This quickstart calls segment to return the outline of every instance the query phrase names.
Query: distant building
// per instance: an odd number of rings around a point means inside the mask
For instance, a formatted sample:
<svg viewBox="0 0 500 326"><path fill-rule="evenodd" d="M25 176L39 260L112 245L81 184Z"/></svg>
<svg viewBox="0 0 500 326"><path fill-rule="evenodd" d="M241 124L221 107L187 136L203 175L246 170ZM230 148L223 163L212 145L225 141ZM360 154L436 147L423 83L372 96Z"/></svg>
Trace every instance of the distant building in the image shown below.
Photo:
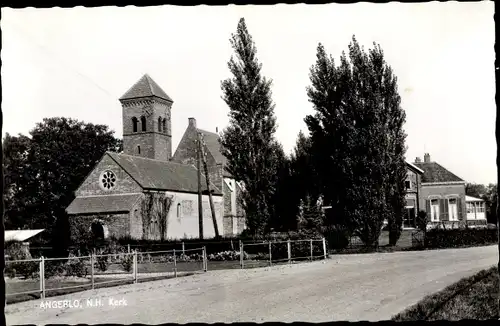
<svg viewBox="0 0 500 326"><path fill-rule="evenodd" d="M424 171L422 175L421 189L419 196L419 204L428 214L430 221L430 226L438 224L457 227L461 224L475 225L476 224L483 224L485 222L469 220L467 214L466 206L465 181L436 162L431 161L430 153L425 153L423 163L418 157L415 161L414 165Z"/></svg>

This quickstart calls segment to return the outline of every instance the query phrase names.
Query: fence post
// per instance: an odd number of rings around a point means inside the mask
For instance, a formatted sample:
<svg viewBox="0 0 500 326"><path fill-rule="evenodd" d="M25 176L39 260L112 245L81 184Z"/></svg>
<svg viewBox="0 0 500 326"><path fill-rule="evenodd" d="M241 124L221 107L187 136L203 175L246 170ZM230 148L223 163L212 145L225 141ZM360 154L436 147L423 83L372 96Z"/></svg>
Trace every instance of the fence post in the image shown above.
<svg viewBox="0 0 500 326"><path fill-rule="evenodd" d="M324 255L324 259L328 258L327 257L326 242L325 238L322 238L323 250Z"/></svg>
<svg viewBox="0 0 500 326"><path fill-rule="evenodd" d="M313 258L313 239L310 239L310 259L312 262Z"/></svg>
<svg viewBox="0 0 500 326"><path fill-rule="evenodd" d="M272 266L272 244L270 240L269 243L269 266Z"/></svg>
<svg viewBox="0 0 500 326"><path fill-rule="evenodd" d="M174 270L174 277L177 277L177 267L176 256L176 252L174 248L173 250L173 254Z"/></svg>
<svg viewBox="0 0 500 326"><path fill-rule="evenodd" d="M44 299L45 297L45 278L44 271L45 273L44 262L44 257L42 256L40 257L39 268L40 287L40 293L41 299Z"/></svg>
<svg viewBox="0 0 500 326"><path fill-rule="evenodd" d="M182 242L182 255L185 255L185 244L186 243Z"/></svg>
<svg viewBox="0 0 500 326"><path fill-rule="evenodd" d="M92 251L90 259L91 265L91 281L92 289L93 291L95 287L94 280L94 263L95 259L94 254Z"/></svg>
<svg viewBox="0 0 500 326"><path fill-rule="evenodd" d="M130 255L130 244L127 244L128 252Z"/></svg>
<svg viewBox="0 0 500 326"><path fill-rule="evenodd" d="M288 261L288 263L291 264L291 241L289 238L287 241Z"/></svg>
<svg viewBox="0 0 500 326"><path fill-rule="evenodd" d="M203 249L203 258L204 272L207 272L208 268L207 254L206 250L206 246L204 246Z"/></svg>
<svg viewBox="0 0 500 326"><path fill-rule="evenodd" d="M134 250L133 255L133 271L134 283L137 283L138 277L138 272L137 255L137 250Z"/></svg>
<svg viewBox="0 0 500 326"><path fill-rule="evenodd" d="M241 240L239 241L240 247L240 266L242 270L244 267L244 246L242 241Z"/></svg>

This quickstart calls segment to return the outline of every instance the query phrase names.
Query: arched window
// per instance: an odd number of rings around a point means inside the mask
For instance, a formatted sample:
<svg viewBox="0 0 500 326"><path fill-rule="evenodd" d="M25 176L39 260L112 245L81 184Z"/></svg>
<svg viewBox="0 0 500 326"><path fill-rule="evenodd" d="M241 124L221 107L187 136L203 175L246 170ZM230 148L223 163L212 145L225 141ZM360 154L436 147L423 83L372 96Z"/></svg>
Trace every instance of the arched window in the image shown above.
<svg viewBox="0 0 500 326"><path fill-rule="evenodd" d="M181 203L178 203L177 206L177 218L180 218L181 216Z"/></svg>
<svg viewBox="0 0 500 326"><path fill-rule="evenodd" d="M133 132L137 132L138 130L138 119L135 117L133 117L132 120L133 128Z"/></svg>
<svg viewBox="0 0 500 326"><path fill-rule="evenodd" d="M141 119L142 131L146 131L146 118L143 116L141 116Z"/></svg>
<svg viewBox="0 0 500 326"><path fill-rule="evenodd" d="M162 130L162 119L160 116L158 119L158 132L161 132Z"/></svg>
<svg viewBox="0 0 500 326"><path fill-rule="evenodd" d="M166 120L164 117L162 123L163 132L167 132L166 127Z"/></svg>
<svg viewBox="0 0 500 326"><path fill-rule="evenodd" d="M137 146L138 155L139 154L141 153L141 149L140 146Z"/></svg>

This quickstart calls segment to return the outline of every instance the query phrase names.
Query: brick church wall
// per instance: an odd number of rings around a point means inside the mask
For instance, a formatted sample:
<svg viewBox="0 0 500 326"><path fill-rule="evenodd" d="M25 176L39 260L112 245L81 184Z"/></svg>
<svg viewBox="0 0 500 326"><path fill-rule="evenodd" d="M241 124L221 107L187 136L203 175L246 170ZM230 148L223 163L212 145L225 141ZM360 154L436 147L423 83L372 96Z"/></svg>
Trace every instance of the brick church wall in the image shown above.
<svg viewBox="0 0 500 326"><path fill-rule="evenodd" d="M167 161L172 157L171 124L170 113L172 104L158 99L137 99L135 100L127 100L122 103L123 129L123 145L125 154L132 155ZM166 118L166 131L158 132L158 118ZM142 131L140 119L142 115L146 117L146 131ZM132 117L138 118L138 127L136 132L133 131ZM144 112L144 107L149 107L150 115ZM140 146L140 153L138 153L138 146Z"/></svg>
<svg viewBox="0 0 500 326"><path fill-rule="evenodd" d="M125 213L119 214L101 214L85 215L73 216L69 217L70 223L71 236L74 237L76 233L75 230L77 229L90 232L92 223L97 220L102 222L103 226L105 226L109 232L108 237L116 237L118 238L126 236L129 234L130 225L129 220L129 214Z"/></svg>
<svg viewBox="0 0 500 326"><path fill-rule="evenodd" d="M76 196L86 196L103 195L127 193L141 193L142 189L121 167L117 165L113 159L109 155L104 155L102 160L98 164L94 170L89 175L75 193ZM100 185L99 178L101 173L106 170L111 170L117 178L116 186L111 190L103 190Z"/></svg>

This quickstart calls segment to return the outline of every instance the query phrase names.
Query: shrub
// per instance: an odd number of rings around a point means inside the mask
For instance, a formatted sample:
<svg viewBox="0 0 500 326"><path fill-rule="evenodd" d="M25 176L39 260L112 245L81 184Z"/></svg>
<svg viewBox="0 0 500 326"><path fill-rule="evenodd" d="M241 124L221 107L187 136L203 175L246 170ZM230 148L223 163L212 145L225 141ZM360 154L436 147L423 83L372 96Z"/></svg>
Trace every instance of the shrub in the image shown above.
<svg viewBox="0 0 500 326"><path fill-rule="evenodd" d="M56 276L61 276L65 274L66 270L66 268L64 260L46 260L44 264L44 274L45 278L48 278Z"/></svg>
<svg viewBox="0 0 500 326"><path fill-rule="evenodd" d="M416 225L419 230L426 232L429 221L430 222L426 211L422 210L420 210L417 215L416 220Z"/></svg>
<svg viewBox="0 0 500 326"><path fill-rule="evenodd" d="M5 251L5 255L9 256L9 260L23 260L32 259L32 257L29 251L22 243L16 242L8 242L4 244Z"/></svg>
<svg viewBox="0 0 500 326"><path fill-rule="evenodd" d="M486 245L494 243L497 243L498 239L496 230L492 229L486 229L469 228L465 229L434 229L427 231L425 239L425 246L428 248L450 248L466 246L482 245Z"/></svg>
<svg viewBox="0 0 500 326"><path fill-rule="evenodd" d="M328 243L329 250L330 249L338 250L347 248L349 244L350 234L347 227L337 226L333 226L326 229L325 232L325 237Z"/></svg>
<svg viewBox="0 0 500 326"><path fill-rule="evenodd" d="M20 262L6 263L5 269L5 273L11 277L17 277L15 276L20 275L26 278L32 278L37 276L39 272L39 263L36 261L26 261L24 262ZM27 260L32 259L31 255L27 249L22 243L16 242L6 242L5 245L5 253L10 261L15 260Z"/></svg>
<svg viewBox="0 0 500 326"><path fill-rule="evenodd" d="M88 273L88 269L83 259L70 259L65 265L65 275L67 276L86 277Z"/></svg>
<svg viewBox="0 0 500 326"><path fill-rule="evenodd" d="M97 256L96 258L96 262L97 266L100 271L104 272L108 269L109 263L109 257L107 256Z"/></svg>
<svg viewBox="0 0 500 326"><path fill-rule="evenodd" d="M225 252L220 252L215 254L211 254L207 256L208 261L209 260L216 261L235 261L240 260L240 253L237 251L223 251ZM244 252L244 259L248 259L248 254Z"/></svg>
<svg viewBox="0 0 500 326"><path fill-rule="evenodd" d="M132 270L133 260L133 256L131 255L125 254L121 259L121 264L126 272L130 272Z"/></svg>

